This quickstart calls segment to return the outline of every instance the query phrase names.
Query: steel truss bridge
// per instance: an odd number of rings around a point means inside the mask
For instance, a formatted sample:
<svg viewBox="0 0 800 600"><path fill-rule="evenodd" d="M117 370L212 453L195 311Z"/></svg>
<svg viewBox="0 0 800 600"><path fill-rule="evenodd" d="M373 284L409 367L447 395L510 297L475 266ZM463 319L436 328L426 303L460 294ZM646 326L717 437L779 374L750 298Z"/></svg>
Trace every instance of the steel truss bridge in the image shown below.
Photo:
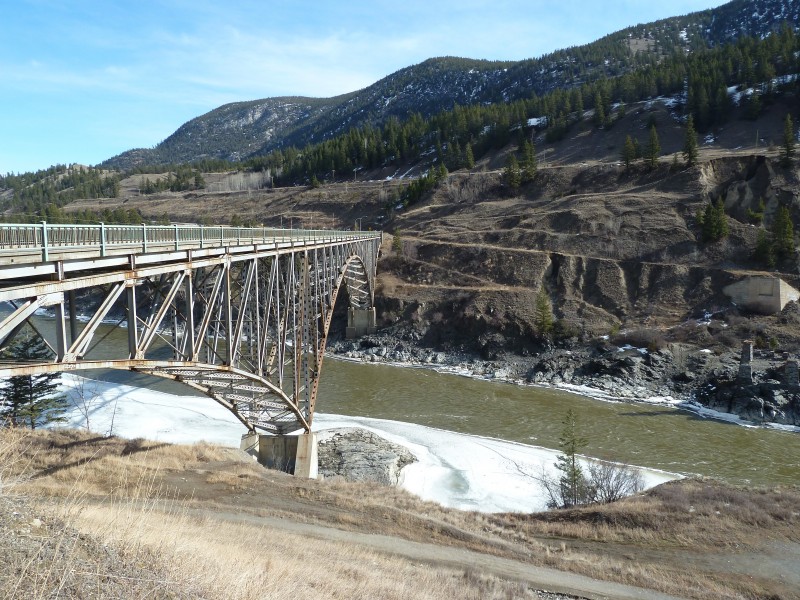
<svg viewBox="0 0 800 600"><path fill-rule="evenodd" d="M380 232L322 231L176 225L166 226L52 225L53 224L0 225L0 300L11 312L0 319L0 350L7 349L18 335L36 335L44 339L53 356L32 362L2 361L0 377L89 369L123 369L176 380L211 397L234 414L251 431L283 434L297 430L311 430L323 357L337 297L344 284L349 300L349 318L359 315L374 327L374 283L381 236ZM116 353L99 343L109 323L127 328L127 348L118 343Z"/></svg>

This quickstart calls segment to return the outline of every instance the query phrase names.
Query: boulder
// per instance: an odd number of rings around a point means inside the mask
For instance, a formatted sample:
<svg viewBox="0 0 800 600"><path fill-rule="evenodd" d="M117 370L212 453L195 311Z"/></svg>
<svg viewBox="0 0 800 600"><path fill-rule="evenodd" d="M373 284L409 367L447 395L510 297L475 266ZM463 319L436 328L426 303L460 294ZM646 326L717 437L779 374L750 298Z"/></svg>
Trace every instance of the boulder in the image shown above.
<svg viewBox="0 0 800 600"><path fill-rule="evenodd" d="M318 458L320 474L327 478L338 476L354 481L368 481L386 485L398 485L403 467L416 461L415 457L407 448L391 442L367 430L356 428L341 428L319 432Z"/></svg>

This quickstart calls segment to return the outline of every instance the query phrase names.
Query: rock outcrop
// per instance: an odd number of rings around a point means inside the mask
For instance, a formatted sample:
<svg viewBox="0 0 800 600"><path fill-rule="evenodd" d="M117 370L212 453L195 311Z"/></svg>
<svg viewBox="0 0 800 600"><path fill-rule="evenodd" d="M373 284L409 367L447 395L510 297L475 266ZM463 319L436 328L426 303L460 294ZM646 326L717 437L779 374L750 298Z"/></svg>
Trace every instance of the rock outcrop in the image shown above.
<svg viewBox="0 0 800 600"><path fill-rule="evenodd" d="M412 453L404 447L393 443L367 430L356 428L341 428L320 432L318 452L319 466L319 474L327 478L338 476L354 481L368 481L386 485L395 485L399 483L402 469L417 460Z"/></svg>

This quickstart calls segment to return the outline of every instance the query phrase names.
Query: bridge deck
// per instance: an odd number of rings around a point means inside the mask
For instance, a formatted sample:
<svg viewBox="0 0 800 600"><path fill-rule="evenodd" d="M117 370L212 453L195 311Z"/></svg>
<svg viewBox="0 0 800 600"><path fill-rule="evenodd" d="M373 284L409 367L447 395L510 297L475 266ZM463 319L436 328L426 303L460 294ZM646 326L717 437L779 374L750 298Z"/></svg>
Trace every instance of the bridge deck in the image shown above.
<svg viewBox="0 0 800 600"><path fill-rule="evenodd" d="M42 224L0 225L0 302L9 302L11 313L0 319L0 352L17 341L39 340L48 350L33 358L12 353L12 362L0 365L0 377L72 370L107 368L132 370L178 381L207 395L230 410L247 428L279 433L311 428L326 342L340 288L347 288L349 329L358 330L355 314L367 329L374 326L374 286L381 232L214 227L187 225L157 226L56 225ZM100 327L110 320L117 327L124 324L128 344L106 343Z"/></svg>
<svg viewBox="0 0 800 600"><path fill-rule="evenodd" d="M133 269L166 263L192 261L218 257L224 254L235 256L253 253L273 253L291 252L301 248L312 248L361 239L376 237L376 232L364 232L262 228L213 227L188 225L155 226L105 225L54 225L42 223L33 225L0 224L0 280L61 275L78 271L127 268Z"/></svg>

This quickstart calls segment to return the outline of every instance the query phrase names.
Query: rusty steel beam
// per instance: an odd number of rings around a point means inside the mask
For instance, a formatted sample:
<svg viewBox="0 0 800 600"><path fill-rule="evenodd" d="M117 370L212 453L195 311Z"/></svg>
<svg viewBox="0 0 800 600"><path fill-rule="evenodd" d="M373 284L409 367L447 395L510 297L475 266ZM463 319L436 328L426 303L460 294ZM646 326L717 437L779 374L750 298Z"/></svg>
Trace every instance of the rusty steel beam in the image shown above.
<svg viewBox="0 0 800 600"><path fill-rule="evenodd" d="M296 239L280 235L272 240L252 238L253 244L243 245L248 230L222 231L218 228L200 228L200 247L184 249L184 231L175 229L174 239L167 239L168 230L142 231L142 249L133 244L133 254L112 256L122 248L102 249L107 255L91 256L98 248L78 252L78 258L32 263L26 254L19 264L8 264L8 251L0 244L0 301L14 301L16 310L0 322L0 343L5 343L27 325L37 332L48 325L55 330L55 359L49 363L0 365L0 376L103 368L132 370L178 381L207 395L231 411L248 429L279 433L311 429L323 359L335 303L342 285L348 288L351 308L373 307L374 281L380 242L380 233L329 232L325 235L296 234ZM110 349L101 361L92 359L91 340L116 305L128 327L128 348ZM76 292L102 290L103 302L80 315L89 321L81 329L74 300ZM57 319L31 321L36 309L51 306ZM60 250L49 246L38 259L58 257ZM114 235L139 235L129 227ZM43 239L34 226L25 235ZM56 231L63 239L73 235L70 231ZM0 236L13 234L6 225ZM174 359L162 358L168 350Z"/></svg>

